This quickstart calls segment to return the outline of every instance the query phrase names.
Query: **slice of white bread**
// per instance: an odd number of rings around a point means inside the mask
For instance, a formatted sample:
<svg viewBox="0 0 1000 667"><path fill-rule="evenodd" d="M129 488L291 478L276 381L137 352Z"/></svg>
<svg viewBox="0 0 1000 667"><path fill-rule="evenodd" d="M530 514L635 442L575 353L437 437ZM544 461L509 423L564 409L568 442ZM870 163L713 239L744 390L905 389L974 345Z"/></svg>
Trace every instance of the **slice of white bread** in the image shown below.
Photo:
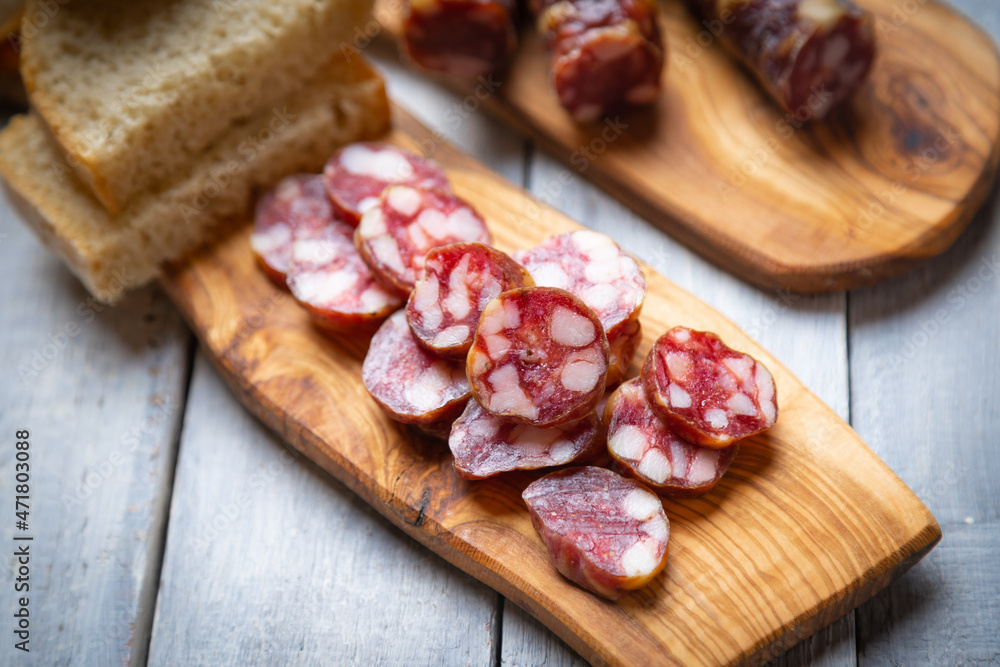
<svg viewBox="0 0 1000 667"><path fill-rule="evenodd" d="M389 110L382 79L357 55L349 60L336 56L315 77L301 82L286 102L267 108L229 129L222 139L191 162L187 177L160 191L141 194L118 216L111 216L72 173L41 120L33 113L15 117L0 133L0 171L12 202L45 244L54 250L98 299L113 304L127 289L140 286L155 278L160 263L179 258L211 237L223 218L249 215L253 190L272 185L283 176L300 171L319 171L330 154L340 145L351 141L377 138L388 128Z"/></svg>
<svg viewBox="0 0 1000 667"><path fill-rule="evenodd" d="M134 197L163 182L170 182L235 121L248 119L259 107L277 105L355 37L354 30L368 19L371 0L38 0L29 0L23 17L21 71L31 105L69 156L82 181L111 213L119 213Z"/></svg>

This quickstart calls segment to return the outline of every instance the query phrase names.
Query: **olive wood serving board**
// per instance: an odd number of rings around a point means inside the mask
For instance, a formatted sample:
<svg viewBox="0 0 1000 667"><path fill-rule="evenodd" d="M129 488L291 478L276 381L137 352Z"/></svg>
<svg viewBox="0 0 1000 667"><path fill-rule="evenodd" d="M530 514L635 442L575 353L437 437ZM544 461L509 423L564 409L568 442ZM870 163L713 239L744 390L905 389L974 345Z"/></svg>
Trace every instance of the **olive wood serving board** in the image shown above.
<svg viewBox="0 0 1000 667"><path fill-rule="evenodd" d="M617 120L595 125L575 124L560 107L549 85L543 41L530 25L521 31L521 44L508 71L472 86L470 101L486 108L569 164L567 170L587 177L641 215L720 266L757 285L810 292L848 289L891 277L948 248L972 219L994 180L1000 155L1000 60L991 38L955 11L932 0L858 0L877 15L878 55L870 76L848 106L817 125L803 124L777 107L679 0L664 0L659 7L667 54L661 98L654 107L621 114ZM376 15L390 36L399 34L401 0L376 0Z"/></svg>
<svg viewBox="0 0 1000 667"><path fill-rule="evenodd" d="M251 412L418 541L528 610L593 664L636 665L758 663L781 652L855 608L923 557L940 540L941 530L929 510L840 418L772 357L716 311L644 266L650 288L641 319L645 334L630 376L659 334L677 323L719 333L729 344L762 360L775 376L779 406L778 422L770 432L747 442L717 489L698 499L664 502L672 526L667 567L650 585L613 604L570 584L556 572L519 496L529 482L544 473L511 473L472 483L456 476L447 446L389 420L364 389L359 374L368 339L330 339L311 325L306 311L267 279L252 258L246 227L180 265L167 268L160 279L223 377ZM434 137L414 119L394 107L394 128L385 140L413 149L432 144L456 191L482 213L502 250L538 244L546 236L578 228L577 224ZM525 210L536 211L536 219L525 223Z"/></svg>

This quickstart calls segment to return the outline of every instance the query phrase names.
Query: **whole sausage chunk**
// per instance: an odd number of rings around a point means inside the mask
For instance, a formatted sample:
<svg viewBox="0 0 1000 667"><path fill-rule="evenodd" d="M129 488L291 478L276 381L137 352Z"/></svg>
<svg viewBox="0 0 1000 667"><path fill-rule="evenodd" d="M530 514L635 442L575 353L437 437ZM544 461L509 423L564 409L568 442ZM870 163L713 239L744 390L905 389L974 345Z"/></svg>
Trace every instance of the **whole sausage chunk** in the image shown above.
<svg viewBox="0 0 1000 667"><path fill-rule="evenodd" d="M356 250L352 238L354 229L341 221L332 221L321 230L299 229L294 232L287 283L292 294L311 314L315 323L325 330L337 333L371 332L394 311L402 306L402 299L379 284Z"/></svg>
<svg viewBox="0 0 1000 667"><path fill-rule="evenodd" d="M427 253L422 277L418 280L406 306L407 319L417 341L427 349L439 355L464 359L472 343L472 338L482 310L490 300L505 291L534 284L528 272L507 255L489 246L473 242L463 242L433 248Z"/></svg>
<svg viewBox="0 0 1000 667"><path fill-rule="evenodd" d="M402 26L401 49L411 62L424 69L468 81L482 75L502 69L514 50L517 42L513 18L514 9L512 0L410 0Z"/></svg>
<svg viewBox="0 0 1000 667"><path fill-rule="evenodd" d="M567 578L586 589L612 600L619 599L629 592L645 585L665 567L668 553L669 522L658 497L637 481L622 477L609 470L595 467L577 467L548 474L528 486L522 496L528 507L532 523L544 541L557 570Z"/></svg>
<svg viewBox="0 0 1000 667"><path fill-rule="evenodd" d="M859 8L852 0L690 0L705 18L721 26L720 39L756 77L762 86L782 107L799 121L823 119L834 108L853 95L870 70L876 52L875 21L872 14Z"/></svg>
<svg viewBox="0 0 1000 667"><path fill-rule="evenodd" d="M482 314L467 360L467 372L473 396L489 412L507 421L545 427L581 419L595 409L604 392L609 347L599 319L581 300L564 290L548 287L527 287L505 292L488 303Z"/></svg>
<svg viewBox="0 0 1000 667"><path fill-rule="evenodd" d="M487 412L475 401L469 401L465 411L454 423L448 442L454 457L454 466L459 475L466 479L483 479L503 472L561 466L577 461L592 461L603 453L604 443L597 415L593 412L584 419L568 424L544 428L506 422Z"/></svg>
<svg viewBox="0 0 1000 667"><path fill-rule="evenodd" d="M674 327L658 339L647 356L641 371L642 382L651 408L683 438L695 444L716 448L723 448L738 440L760 433L774 425L777 415L777 404L774 380L767 368L751 356L729 348L713 333L696 331L683 327Z"/></svg>
<svg viewBox="0 0 1000 667"><path fill-rule="evenodd" d="M354 241L361 255L384 285L405 295L411 292L424 267L427 253L434 247L465 241L491 244L491 236L482 217L465 201L445 190L428 190L402 185L386 187L376 204L365 213L355 232Z"/></svg>
<svg viewBox="0 0 1000 667"><path fill-rule="evenodd" d="M431 424L453 419L463 410L469 397L468 384L461 364L442 359L426 351L416 343L406 322L404 312L399 310L385 321L373 337L362 367L362 378L364 385L376 402L396 421L415 424Z"/></svg>
<svg viewBox="0 0 1000 667"><path fill-rule="evenodd" d="M664 50L654 0L559 0L555 2L535 2L538 30L545 37L551 57L550 70L551 81L561 104L576 121L590 122L626 107L651 104L658 98L664 59Z"/></svg>
<svg viewBox="0 0 1000 667"><path fill-rule="evenodd" d="M607 384L612 387L623 377L642 338L639 318L647 291L646 280L637 262L608 236L589 230L577 230L548 238L535 248L515 253L514 258L527 268L537 285L557 287L567 290L578 297L599 316L611 348Z"/></svg>
<svg viewBox="0 0 1000 667"><path fill-rule="evenodd" d="M309 174L300 174L287 177L279 182L277 186L262 197L256 206L254 228L250 238L251 247L260 265L271 280L280 286L285 287L292 253L293 234L295 230L316 230L323 229L334 221L334 213L321 176Z"/></svg>
<svg viewBox="0 0 1000 667"><path fill-rule="evenodd" d="M450 186L444 173L437 164L396 146L376 143L357 142L340 149L327 162L324 168L323 177L328 196L342 219L353 227L358 225L362 215L376 204L383 190L389 185L398 184L422 188L448 190Z"/></svg>
<svg viewBox="0 0 1000 667"><path fill-rule="evenodd" d="M608 425L608 451L626 474L643 482L660 494L673 497L693 497L711 490L723 476L738 453L739 445L735 444L723 449L713 449L692 444L682 439L653 412L647 400L640 380L636 378L622 384L611 396L605 409L605 421Z"/></svg>

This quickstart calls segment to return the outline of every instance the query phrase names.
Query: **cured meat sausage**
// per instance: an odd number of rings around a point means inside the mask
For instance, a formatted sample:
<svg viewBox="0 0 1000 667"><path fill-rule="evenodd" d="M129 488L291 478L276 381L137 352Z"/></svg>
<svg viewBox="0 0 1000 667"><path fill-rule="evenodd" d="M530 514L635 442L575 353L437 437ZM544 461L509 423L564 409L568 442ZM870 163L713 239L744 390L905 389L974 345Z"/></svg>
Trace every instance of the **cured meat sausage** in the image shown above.
<svg viewBox="0 0 1000 667"><path fill-rule="evenodd" d="M520 424L510 424L487 412L475 401L469 401L465 411L454 423L448 442L454 457L454 465L459 475L466 479L483 479L503 472L560 466L577 461L591 461L599 457L605 449L602 433L596 414L592 413L584 419L568 424L547 428L541 428Z"/></svg>
<svg viewBox="0 0 1000 667"><path fill-rule="evenodd" d="M599 319L583 302L565 290L548 287L527 287L505 292L488 303L482 314L467 360L467 372L473 396L488 411L508 421L539 426L551 426L581 419L594 410L604 392L608 358L608 343Z"/></svg>
<svg viewBox="0 0 1000 667"><path fill-rule="evenodd" d="M689 0L705 17L719 26L721 40L755 76L763 87L783 108L798 120L821 120L834 108L853 94L869 71L876 52L874 15L861 9L850 0Z"/></svg>
<svg viewBox="0 0 1000 667"><path fill-rule="evenodd" d="M364 212L375 206L382 191L389 185L398 184L422 188L448 190L449 184L443 171L435 163L398 147L386 144L358 142L348 145L337 152L328 160L324 168L323 177L328 195L340 217L350 225L357 226Z"/></svg>
<svg viewBox="0 0 1000 667"><path fill-rule="evenodd" d="M427 252L434 247L465 241L490 244L491 236L482 218L470 205L451 193L443 190L426 190L404 185L393 185L384 189L376 204L365 213L355 232L354 241L361 255L384 285L407 295L413 288L423 268Z"/></svg>
<svg viewBox="0 0 1000 667"><path fill-rule="evenodd" d="M326 192L322 177L318 175L302 174L287 177L261 199L256 206L254 228L250 238L251 247L260 265L271 280L284 288L291 258L293 233L295 229L311 230L322 229L334 221L333 209Z"/></svg>
<svg viewBox="0 0 1000 667"><path fill-rule="evenodd" d="M472 338L482 310L488 301L506 290L535 285L526 269L502 252L480 243L466 242L432 248L426 255L423 276L418 280L406 306L407 319L417 341L427 349L439 355L464 359L472 343Z"/></svg>
<svg viewBox="0 0 1000 667"><path fill-rule="evenodd" d="M537 285L557 287L567 290L578 297L599 316L610 345L610 354L607 384L611 387L622 379L641 340L641 329L639 318L647 290L645 278L637 262L609 237L589 230L580 230L551 237L532 249L515 253L514 258L527 268Z"/></svg>
<svg viewBox="0 0 1000 667"><path fill-rule="evenodd" d="M291 246L291 263L288 271L287 284L292 294L310 313L319 327L337 333L374 330L383 320L402 305L402 299L379 284L356 250L352 238L354 229L341 221L331 221L321 230L295 229Z"/></svg>
<svg viewBox="0 0 1000 667"><path fill-rule="evenodd" d="M696 331L683 327L674 327L658 339L647 356L642 368L641 377L650 406L663 419L685 440L708 447L723 448L736 441L764 431L774 425L777 415L777 406L774 379L765 366L749 355L729 348L713 333Z"/></svg>
<svg viewBox="0 0 1000 667"><path fill-rule="evenodd" d="M617 600L629 592L645 585L665 567L668 551L669 523L659 498L637 481L622 477L609 470L595 467L578 467L548 474L528 486L522 496L528 507L532 523L544 541L557 570L573 582L608 599Z"/></svg>
<svg viewBox="0 0 1000 667"><path fill-rule="evenodd" d="M402 38L400 43L403 53L415 64L424 69L445 74L461 80L471 80L481 75L500 70L513 52L517 42L513 19L514 8L512 0L410 0L408 10L402 25Z"/></svg>
<svg viewBox="0 0 1000 667"><path fill-rule="evenodd" d="M419 346L412 336L403 311L399 310L383 323L373 337L362 367L363 384L375 400L396 421L415 424L431 424L453 419L462 411L469 397L468 384L461 364L436 357Z"/></svg>
<svg viewBox="0 0 1000 667"><path fill-rule="evenodd" d="M627 106L651 104L658 97L664 60L664 52L654 0L541 0L532 2L539 31L546 39L551 58L550 69L551 80L561 105L578 121L589 122Z"/></svg>
<svg viewBox="0 0 1000 667"><path fill-rule="evenodd" d="M655 415L647 400L640 380L636 378L622 384L611 396L605 409L605 421L608 425L608 451L625 473L642 481L660 494L675 497L693 497L711 490L726 472L738 452L739 444L734 444L723 449L715 449L694 445L682 439L663 421Z"/></svg>

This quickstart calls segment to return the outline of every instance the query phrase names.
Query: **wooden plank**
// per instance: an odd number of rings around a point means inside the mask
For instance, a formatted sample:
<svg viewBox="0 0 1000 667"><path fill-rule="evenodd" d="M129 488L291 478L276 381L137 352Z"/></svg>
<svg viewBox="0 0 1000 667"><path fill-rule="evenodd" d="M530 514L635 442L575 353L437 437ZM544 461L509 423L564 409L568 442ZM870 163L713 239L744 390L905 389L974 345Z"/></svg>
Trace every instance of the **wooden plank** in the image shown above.
<svg viewBox="0 0 1000 667"><path fill-rule="evenodd" d="M609 196L597 191L563 165L544 155L540 155L532 162L530 191L589 227L613 236L629 251L736 322L755 340L767 348L781 351L781 361L844 420L848 417L848 391L846 341L846 302L844 294L803 295L784 290L763 291L741 282L730 274L722 273L686 248L638 218ZM775 663L784 665L815 664L846 666L856 664L852 613L822 632L793 648ZM515 663L524 663L537 652L531 641L516 648L509 646L508 636L521 637L529 631L521 628L507 632L509 611L505 615L503 655L512 655ZM522 612L512 621L532 629L534 642L540 641L536 624L524 624Z"/></svg>
<svg viewBox="0 0 1000 667"><path fill-rule="evenodd" d="M284 448L280 440L244 410L200 353L196 362L180 449L150 655L150 665L263 663L289 665L344 664L490 664L495 627L496 592L458 571L388 524L365 503L295 451Z"/></svg>
<svg viewBox="0 0 1000 667"><path fill-rule="evenodd" d="M4 615L13 614L13 535L30 535L30 656L15 650L8 625L0 649L1 664L19 664L31 656L46 664L68 664L82 658L89 664L143 664L146 656L180 421L183 409L192 339L176 311L157 288L132 294L113 310L94 303L76 280L28 232L0 200L0 325L2 382L0 386L0 492L9 511L0 523L0 541L4 546ZM30 430L30 530L14 530L15 430Z"/></svg>
<svg viewBox="0 0 1000 667"><path fill-rule="evenodd" d="M1000 572L991 556L1000 542L1000 493L996 481L1000 475L1000 454L996 448L1000 419L995 403L1000 390L1000 207L995 192L976 225L950 252L904 278L850 294L852 416L855 427L943 521L945 550L858 611L859 659L864 664L970 664L995 662L1000 656L1000 605Z"/></svg>
<svg viewBox="0 0 1000 667"><path fill-rule="evenodd" d="M643 319L647 332L660 331L679 319L697 328L712 330L764 361L775 375L783 413L773 430L744 444L743 453L711 498L665 503L673 518L673 549L666 573L641 592L613 606L567 583L555 573L517 495L532 475L515 475L473 484L459 481L442 449L391 423L365 392L358 379L363 343L327 340L308 324L306 313L291 303L279 303L264 326L248 336L238 336L239 323L264 293L274 290L253 262L244 231L165 274L163 280L237 395L264 421L414 537L531 610L588 659L622 664L648 660L721 663L760 659L840 617L922 556L939 538L935 519L846 426L772 357L711 308L649 271L650 290ZM536 243L544 236L575 228L570 221L543 205L536 226L521 226L518 213L531 206L521 191L500 180L476 162L444 146L437 154L456 191L484 213L501 249ZM426 130L396 109L397 130L387 138L413 148L428 138ZM639 354L653 342L649 333Z"/></svg>
<svg viewBox="0 0 1000 667"><path fill-rule="evenodd" d="M679 1L660 3L667 60L658 104L599 124L575 124L557 103L549 84L543 40L534 30L522 30L520 47L487 106L639 213L723 268L760 285L807 291L831 291L869 283L897 274L946 249L956 239L988 192L1000 155L1000 62L991 39L942 2L915 2L903 8L894 0L861 0L878 18L879 55L870 75L845 110L825 122L806 127L776 106ZM405 5L386 0L382 17Z"/></svg>

